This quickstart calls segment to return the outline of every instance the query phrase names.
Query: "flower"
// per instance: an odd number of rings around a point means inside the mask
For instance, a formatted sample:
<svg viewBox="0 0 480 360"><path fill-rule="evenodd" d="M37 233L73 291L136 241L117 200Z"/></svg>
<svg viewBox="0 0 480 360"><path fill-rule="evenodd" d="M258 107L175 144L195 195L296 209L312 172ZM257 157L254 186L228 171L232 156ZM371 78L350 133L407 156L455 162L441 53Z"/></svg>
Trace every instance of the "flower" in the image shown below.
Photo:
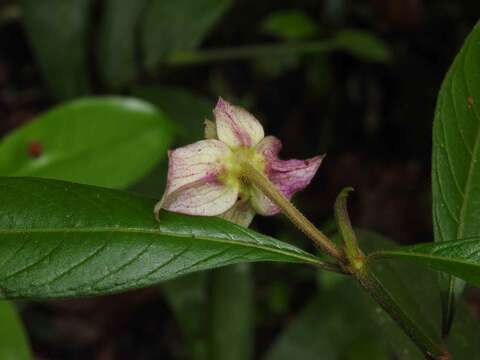
<svg viewBox="0 0 480 360"><path fill-rule="evenodd" d="M161 200L155 207L156 217L161 209L190 215L211 216L219 216L247 227L256 213L263 215L273 215L279 212L279 208L254 184L244 176L246 164L263 175L288 199L308 185L321 164L323 156L318 156L305 160L279 160L278 154L282 146L281 142L273 136L264 136L264 129L257 119L243 108L232 105L220 97L214 110L215 121L205 120L205 139L169 152L169 164L166 190Z"/></svg>

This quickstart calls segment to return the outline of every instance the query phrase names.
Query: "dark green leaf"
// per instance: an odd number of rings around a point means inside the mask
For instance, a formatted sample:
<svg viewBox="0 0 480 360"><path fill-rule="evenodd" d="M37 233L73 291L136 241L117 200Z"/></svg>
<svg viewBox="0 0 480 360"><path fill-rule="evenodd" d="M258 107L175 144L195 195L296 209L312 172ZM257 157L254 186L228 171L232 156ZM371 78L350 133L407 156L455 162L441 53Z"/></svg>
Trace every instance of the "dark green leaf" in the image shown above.
<svg viewBox="0 0 480 360"><path fill-rule="evenodd" d="M145 174L161 159L166 156L166 151L172 140L172 127L164 115L147 103L131 98L85 98L55 108L23 127L18 129L5 137L0 144L0 176L35 176L59 179L116 188L123 188Z"/></svg>
<svg viewBox="0 0 480 360"><path fill-rule="evenodd" d="M253 346L254 321L253 292L253 281L249 264L239 264L237 265L214 270L211 275L211 290L210 313L209 354L208 359L213 360L247 360L252 358Z"/></svg>
<svg viewBox="0 0 480 360"><path fill-rule="evenodd" d="M440 319L440 296L435 274L415 264L396 261L370 262L370 267L374 272L375 276L379 279L389 292L410 318L421 329L431 338L440 342L439 330L437 330ZM390 344L392 352L400 359L411 360L416 359L420 360L424 358L422 354L414 344L384 310L365 293L365 311L369 311L379 328L379 332ZM367 254L382 249L396 248L395 243L388 239L370 231L356 230L360 246Z"/></svg>
<svg viewBox="0 0 480 360"><path fill-rule="evenodd" d="M480 111L478 105L480 101L480 70L478 66L480 62L480 26L476 25L457 56L444 80L438 97L433 132L432 179L433 207L433 216L435 235L435 241L449 240L480 236L480 170L479 166L480 148ZM453 305L456 287L453 279L444 283L444 331L447 332L453 316Z"/></svg>
<svg viewBox="0 0 480 360"><path fill-rule="evenodd" d="M34 53L44 77L52 92L57 99L68 99L89 93L89 73L87 63L87 35L91 13L92 0L21 0L23 19Z"/></svg>
<svg viewBox="0 0 480 360"><path fill-rule="evenodd" d="M137 87L132 90L132 94L156 105L174 122L178 129L181 142L188 143L197 141L204 138L204 122L205 118L212 118L214 103L202 97L193 94L185 89L174 87L147 86Z"/></svg>
<svg viewBox="0 0 480 360"><path fill-rule="evenodd" d="M182 50L191 50L198 46L214 25L231 5L232 0L178 0L174 1L152 0L146 11L146 17L143 24L142 35L143 49L145 65L148 69L153 70L158 64L160 60L170 53Z"/></svg>
<svg viewBox="0 0 480 360"><path fill-rule="evenodd" d="M58 181L32 178L0 178L0 295L7 298L45 298L82 296L103 294L147 286L192 272L236 263L258 261L276 261L311 264L319 263L317 258L297 248L217 218L193 217L161 212L161 223L156 222L153 215L153 208L155 201L112 190Z"/></svg>
<svg viewBox="0 0 480 360"><path fill-rule="evenodd" d="M343 30L336 34L334 41L337 46L337 48L349 53L353 56L365 61L380 62L387 62L391 57L390 50L384 42L372 33L366 31L350 29L348 30Z"/></svg>
<svg viewBox="0 0 480 360"><path fill-rule="evenodd" d="M13 303L6 301L0 301L0 359L5 360L27 360L32 358L28 341L22 322L17 312Z"/></svg>
<svg viewBox="0 0 480 360"><path fill-rule="evenodd" d="M453 359L480 359L480 343L478 340L478 336L480 332L480 324L478 320L478 315L476 316L465 301L459 301L455 318L453 321L451 333L448 340L448 347Z"/></svg>
<svg viewBox="0 0 480 360"><path fill-rule="evenodd" d="M261 26L261 30L265 33L279 37L288 40L304 40L313 37L317 32L317 27L313 19L300 10L292 9L294 10L280 10L270 14L267 18L262 21Z"/></svg>
<svg viewBox="0 0 480 360"><path fill-rule="evenodd" d="M321 359L326 360L349 359L354 360L389 359L384 342L375 325L371 321L368 313L365 308L361 291L352 282L341 280L332 287L321 289L320 293L292 320L283 334L282 333L264 359L269 360L285 360L290 359L313 360ZM334 275L328 274L329 277Z"/></svg>
<svg viewBox="0 0 480 360"><path fill-rule="evenodd" d="M387 257L404 258L429 267L435 270L442 271L460 278L476 286L480 286L480 237L463 240L458 240L429 243L406 247L402 247L391 250L385 250L374 253L372 260L375 259Z"/></svg>
<svg viewBox="0 0 480 360"><path fill-rule="evenodd" d="M98 57L97 61L103 82L111 87L116 88L125 84L132 80L139 70L136 61L136 31L139 24L140 16L147 2L146 0L125 1L123 0L105 0L102 15L102 21L100 31Z"/></svg>

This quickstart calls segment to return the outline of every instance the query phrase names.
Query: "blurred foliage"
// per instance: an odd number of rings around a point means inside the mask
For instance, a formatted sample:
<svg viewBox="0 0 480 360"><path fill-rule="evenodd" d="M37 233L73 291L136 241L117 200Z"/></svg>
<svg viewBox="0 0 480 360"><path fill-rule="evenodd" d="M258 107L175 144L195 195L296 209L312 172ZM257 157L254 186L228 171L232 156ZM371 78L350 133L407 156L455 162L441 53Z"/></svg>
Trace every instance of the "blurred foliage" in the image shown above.
<svg viewBox="0 0 480 360"><path fill-rule="evenodd" d="M316 35L318 31L315 21L303 12L293 9L295 10L283 10L272 13L262 22L261 29L264 33L288 40L308 39Z"/></svg>
<svg viewBox="0 0 480 360"><path fill-rule="evenodd" d="M182 350L182 357L194 360L200 360L205 359L208 352L207 344L206 340L207 336L206 325L209 320L207 309L208 296L207 289L208 273L204 272L199 272L182 277L178 279L171 280L163 284L162 288L166 298L176 317L187 347Z"/></svg>
<svg viewBox="0 0 480 360"><path fill-rule="evenodd" d="M6 301L0 301L0 358L3 360L28 360L33 358L30 351L29 342L22 323L13 303Z"/></svg>
<svg viewBox="0 0 480 360"><path fill-rule="evenodd" d="M299 359L310 360L321 358L326 360L333 359L372 359L385 360L389 359L388 353L381 337L377 337L377 328L370 320L369 315L364 308L361 291L346 279L342 277L335 285L320 289L319 294L314 297L306 306L288 325L287 329L280 336L264 359L269 360ZM336 275L327 274L335 278Z"/></svg>
<svg viewBox="0 0 480 360"><path fill-rule="evenodd" d="M215 23L232 4L232 0L178 0L174 1L152 0L146 11L146 16L142 26L142 40L144 55L145 66L150 70L154 70L159 61L166 56L171 53L183 50L189 50L197 47L210 30Z"/></svg>
<svg viewBox="0 0 480 360"><path fill-rule="evenodd" d="M141 98L155 105L177 130L161 147L147 149L151 157L142 159L141 171L130 173L129 155L145 149L143 143L131 142L133 150L122 156L114 146L110 155L122 174L112 178L106 168L97 175L109 180L108 186L125 186L134 183L133 190L159 199L165 182L164 147L171 143L182 144L203 138L203 117L211 117L211 108L218 93L248 106L285 145L284 154L299 156L329 150L322 174L299 200L300 206L318 223L329 215L333 196L345 184L356 186L359 196L353 205L354 222L377 229L404 242L426 241L432 237L427 203L430 195L423 165L429 161L431 123L437 90L449 63L480 13L478 1L452 2L448 0L354 0L293 1L279 2L196 0L163 1L159 0L128 1L110 0L23 0L6 2L0 9L0 135L35 117L39 111L48 109L58 101L89 95L117 93ZM414 358L416 350L380 308L351 301L359 295L356 288L337 277L323 278L317 295L313 275L303 269L290 272L279 267L251 269L256 278L269 278L252 288L239 286L232 295L226 290L221 307L233 312L232 318L243 315L235 307L236 299L253 292L250 313L256 313L254 358L265 352L267 358L307 356L322 347L333 359L352 358L352 351L383 360L387 349L399 358ZM161 287L185 340L177 352L186 358L207 356L209 338L205 327L211 320L211 274L176 280ZM33 339L41 356L56 348L58 358L97 358L113 350L100 348L106 337L114 349L116 342L106 335L94 344L101 350L94 355L81 346L60 350L60 341L40 342L38 334ZM263 232L300 241L300 234L287 230L281 219L257 219L254 225ZM399 280L400 292L415 279L414 291L424 283L424 276L412 269L395 270L387 266L383 271ZM457 340L452 338L452 348L472 351L477 323L458 320L454 327L472 326ZM438 306L432 281L419 294L420 303L412 305L421 313ZM122 128L108 124L114 118L99 115L95 122L104 128L97 138L114 137ZM30 160L24 137L15 149L15 167ZM176 333L161 321L157 326L166 328L168 348L176 346ZM216 274L218 287L236 284L224 274ZM294 47L297 42L321 43L314 51ZM358 332L370 347L361 347L349 330ZM137 335L133 330L123 335L121 342L130 343ZM143 349L158 341L158 331L141 345ZM268 311L256 311L259 297L266 300ZM469 307L461 307L459 319L469 319ZM381 330L364 319L369 313L378 321ZM376 340L386 334L396 342L390 345ZM230 317L226 310L218 309L220 320ZM15 137L26 130L20 128L4 138ZM26 318L31 330L37 318ZM438 328L437 320L427 318L426 322ZM74 176L66 165L63 176ZM476 358L473 351L459 358ZM142 177L156 162L156 166L147 177ZM86 141L96 138L95 134L82 137ZM366 312L351 314L352 308ZM140 322L152 317L149 312Z"/></svg>
<svg viewBox="0 0 480 360"><path fill-rule="evenodd" d="M177 124L178 130L178 143L191 143L204 138L204 119L212 118L212 110L214 106L214 102L181 88L173 87L151 86L132 88L132 94L137 97L147 100L161 109Z"/></svg>
<svg viewBox="0 0 480 360"><path fill-rule="evenodd" d="M254 319L255 313L253 301L253 282L251 268L250 264L239 264L230 267L213 270L211 278L211 300L209 304L210 308L209 335L209 351L207 359L216 360L247 360L252 358L254 341Z"/></svg>
<svg viewBox="0 0 480 360"><path fill-rule="evenodd" d="M88 69L88 46L87 42L91 9L93 0L47 0L40 3L35 0L21 0L23 15L23 21L42 73L55 97L61 100L69 99L74 97L88 94L90 90L90 75Z"/></svg>
<svg viewBox="0 0 480 360"><path fill-rule="evenodd" d="M349 29L338 32L335 38L335 41L338 47L344 50L354 56L367 61L387 62L391 57L390 51L383 42L379 41L377 37L373 34L365 31L353 30L347 30Z"/></svg>
<svg viewBox="0 0 480 360"><path fill-rule="evenodd" d="M124 188L148 173L157 162L166 156L166 152L172 141L174 129L169 120L162 113L146 102L130 98L113 97L97 98L92 97L74 101L55 108L21 128L11 133L0 141L0 176L38 176L113 188Z"/></svg>
<svg viewBox="0 0 480 360"><path fill-rule="evenodd" d="M138 25L142 14L148 2L147 0L124 1L125 0L105 0L103 4L102 18L99 33L99 40L97 61L98 65L100 78L107 87L115 89L130 82L137 76L139 69L136 57L137 53L137 46L136 39Z"/></svg>

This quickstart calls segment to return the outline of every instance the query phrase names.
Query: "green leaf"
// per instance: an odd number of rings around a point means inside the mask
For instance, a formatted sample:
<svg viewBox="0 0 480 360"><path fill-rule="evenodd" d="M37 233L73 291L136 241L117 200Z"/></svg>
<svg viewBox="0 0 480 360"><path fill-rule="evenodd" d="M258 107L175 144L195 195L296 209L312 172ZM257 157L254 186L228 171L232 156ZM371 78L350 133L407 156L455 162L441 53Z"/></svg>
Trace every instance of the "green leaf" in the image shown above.
<svg viewBox="0 0 480 360"><path fill-rule="evenodd" d="M180 142L189 143L200 140L204 138L204 122L205 118L212 118L213 114L214 103L200 96L198 96L182 88L175 87L149 86L133 87L132 94L136 97L141 98L157 106L177 125L179 132Z"/></svg>
<svg viewBox="0 0 480 360"><path fill-rule="evenodd" d="M295 247L217 218L192 217L162 212L160 224L153 217L153 207L156 201L113 190L52 180L33 178L0 178L0 296L7 298L48 298L96 295L149 286L159 282L193 272L236 263L258 261L276 261L318 265L317 258Z"/></svg>
<svg viewBox="0 0 480 360"><path fill-rule="evenodd" d="M99 39L99 45L97 62L100 70L99 72L103 82L113 88L117 88L129 82L137 75L140 66L136 62L136 32L142 12L147 2L144 0L126 1L122 0L106 0L104 4L102 15Z"/></svg>
<svg viewBox="0 0 480 360"><path fill-rule="evenodd" d="M261 22L261 30L265 33L279 37L288 40L302 40L310 38L317 34L318 29L314 20L302 11L295 9L289 10L280 10L272 13L265 19Z"/></svg>
<svg viewBox="0 0 480 360"><path fill-rule="evenodd" d="M393 261L370 262L370 266L376 276L410 317L427 334L433 339L439 340L439 332L436 327L440 320L440 296L435 274L415 264L393 260ZM384 310L369 297L365 293L366 303L366 308L379 327L379 332L385 336L397 358L404 360L420 360L424 358L422 354L414 344ZM380 249L389 249L399 247L394 242L374 232L362 230L356 230L360 246L367 254L374 253Z"/></svg>
<svg viewBox="0 0 480 360"><path fill-rule="evenodd" d="M89 73L87 63L88 59L87 50L87 40L92 7L92 0L21 0L22 12L25 27L34 53L44 77L54 96L58 99L68 99L89 93Z"/></svg>
<svg viewBox="0 0 480 360"><path fill-rule="evenodd" d="M191 51L181 51L174 53L167 58L165 62L171 65L188 65L214 62L237 61L243 59L249 60L254 59L258 59L270 57L281 57L306 54L319 54L332 52L338 48L337 44L333 41L329 39L328 40L314 41L292 42L284 43L280 42L269 44L251 45L239 46L235 47L203 50Z"/></svg>
<svg viewBox="0 0 480 360"><path fill-rule="evenodd" d="M452 359L480 359L480 343L478 340L478 335L480 332L480 324L476 315L465 301L459 301L455 318L453 321L451 333L447 343L449 351L452 355Z"/></svg>
<svg viewBox="0 0 480 360"><path fill-rule="evenodd" d="M480 26L477 24L465 42L445 78L438 96L434 124L433 135L432 176L433 217L435 236L435 241L449 240L480 236L480 219L479 215L480 191L480 169L479 165L480 149L480 111L478 105L480 101L480 71L478 65L480 61ZM455 285L454 278L444 285L444 332L448 334L448 328L453 316L453 307L456 289L463 288Z"/></svg>
<svg viewBox="0 0 480 360"><path fill-rule="evenodd" d="M357 58L365 61L378 62L382 63L390 60L391 56L390 50L382 40L372 33L366 31L355 29L348 29L338 32L334 38L337 48L346 52Z"/></svg>
<svg viewBox="0 0 480 360"><path fill-rule="evenodd" d="M408 259L435 270L444 272L462 279L476 286L480 286L480 237L463 240L458 240L428 243L406 247L402 247L391 250L386 250L378 251L372 254L372 261L378 259L391 257Z"/></svg>
<svg viewBox="0 0 480 360"><path fill-rule="evenodd" d="M58 107L42 115L33 121L9 134L0 143L0 176L39 176L115 188L123 188L147 173L160 160L166 155L166 151L171 142L173 133L171 124L164 115L148 103L130 98L84 98Z"/></svg>
<svg viewBox="0 0 480 360"><path fill-rule="evenodd" d="M209 354L208 359L213 360L247 360L252 358L253 350L254 320L253 287L253 281L251 271L249 264L240 264L236 265L214 270L211 275L211 296L210 301Z"/></svg>
<svg viewBox="0 0 480 360"><path fill-rule="evenodd" d="M153 70L158 64L160 60L170 53L183 50L190 50L197 47L215 24L232 4L232 0L178 0L174 1L152 0L149 6L146 10L146 15L142 29L142 43L145 65L149 70Z"/></svg>
<svg viewBox="0 0 480 360"><path fill-rule="evenodd" d="M371 321L363 300L363 296L359 288L349 281L342 280L332 287L328 288L322 287L320 291L288 325L286 329L275 342L265 357L265 360L284 360L291 359L314 360L320 359L325 360L335 360L339 359L352 360L389 359L383 339L378 334L377 327ZM327 274L328 278L332 274Z"/></svg>
<svg viewBox="0 0 480 360"><path fill-rule="evenodd" d="M32 358L26 333L21 320L17 313L17 312L13 303L6 301L0 301L0 359L5 360L28 360Z"/></svg>

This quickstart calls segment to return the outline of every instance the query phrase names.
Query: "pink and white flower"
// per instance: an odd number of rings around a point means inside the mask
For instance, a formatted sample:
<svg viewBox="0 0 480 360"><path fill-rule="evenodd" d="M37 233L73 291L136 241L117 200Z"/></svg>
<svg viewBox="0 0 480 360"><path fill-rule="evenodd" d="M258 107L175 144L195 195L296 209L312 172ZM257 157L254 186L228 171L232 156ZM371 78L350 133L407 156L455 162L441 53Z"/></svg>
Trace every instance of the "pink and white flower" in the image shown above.
<svg viewBox="0 0 480 360"><path fill-rule="evenodd" d="M242 175L242 164L247 162L258 171L265 175L284 196L289 199L297 192L303 189L309 184L322 162L323 156L318 156L305 160L279 160L278 155L282 145L278 139L272 136L264 136L263 127L255 117L243 108L231 105L220 97L214 110L215 122L205 120L205 139L169 152L169 164L166 190L161 200L154 209L157 216L161 209L184 214L206 216L220 216L247 227L256 213L263 215L273 215L279 212L279 208L253 184L248 183Z"/></svg>

